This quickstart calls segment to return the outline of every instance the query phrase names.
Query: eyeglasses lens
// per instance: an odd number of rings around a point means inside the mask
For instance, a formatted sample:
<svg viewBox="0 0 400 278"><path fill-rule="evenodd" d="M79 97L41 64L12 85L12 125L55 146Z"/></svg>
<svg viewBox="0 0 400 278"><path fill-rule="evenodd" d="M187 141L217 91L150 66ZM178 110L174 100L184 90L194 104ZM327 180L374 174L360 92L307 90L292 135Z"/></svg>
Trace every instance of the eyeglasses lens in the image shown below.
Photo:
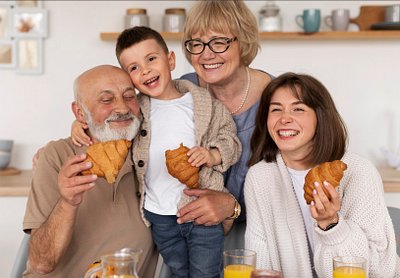
<svg viewBox="0 0 400 278"><path fill-rule="evenodd" d="M206 43L205 43L199 40L189 40L185 42L185 46L188 51L192 54L200 54L204 51L205 47L206 46L207 46L215 53L222 53L226 51L234 40L236 40L236 38L215 38Z"/></svg>

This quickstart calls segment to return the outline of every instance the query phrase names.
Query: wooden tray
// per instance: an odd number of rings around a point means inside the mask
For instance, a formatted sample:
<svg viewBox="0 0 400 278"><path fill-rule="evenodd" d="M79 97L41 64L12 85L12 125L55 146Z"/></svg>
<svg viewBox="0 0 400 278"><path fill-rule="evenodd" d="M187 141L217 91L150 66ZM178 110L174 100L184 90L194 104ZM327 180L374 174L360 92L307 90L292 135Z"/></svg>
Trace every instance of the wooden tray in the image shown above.
<svg viewBox="0 0 400 278"><path fill-rule="evenodd" d="M359 15L355 18L350 19L350 22L355 24L358 25L360 30L370 30L372 25L376 23L384 22L385 20L385 12L386 6L360 6L360 11Z"/></svg>
<svg viewBox="0 0 400 278"><path fill-rule="evenodd" d="M21 171L13 167L7 167L9 168L1 169L0 172L0 176L4 176L17 175L21 173Z"/></svg>

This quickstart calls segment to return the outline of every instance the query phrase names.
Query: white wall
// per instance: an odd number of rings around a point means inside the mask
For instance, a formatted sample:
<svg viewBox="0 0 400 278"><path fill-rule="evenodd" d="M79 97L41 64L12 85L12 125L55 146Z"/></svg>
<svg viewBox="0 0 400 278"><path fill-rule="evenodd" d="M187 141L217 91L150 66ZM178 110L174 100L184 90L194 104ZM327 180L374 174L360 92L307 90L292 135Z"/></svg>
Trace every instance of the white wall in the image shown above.
<svg viewBox="0 0 400 278"><path fill-rule="evenodd" d="M38 148L50 140L68 136L73 115L70 109L72 98L72 83L75 76L92 66L105 63L116 64L114 49L115 42L101 41L99 37L100 32L122 31L123 27L123 18L127 8L146 8L149 15L151 27L161 31L161 19L165 8L182 7L189 9L194 1L46 1L43 6L49 10L49 37L45 40L44 75L18 75L12 70L0 70L0 138L13 138L15 143L11 165L23 169L29 169L31 165L31 158ZM317 77L328 87L336 102L338 108L348 125L350 133L350 149L369 158L378 166L385 165L379 148L383 146L399 151L400 141L400 78L400 39L391 40L287 41L262 41L262 52L253 63L254 67L263 69L275 75L287 71L306 72ZM398 4L400 1L278 1L283 16L285 31L300 31L294 21L295 15L300 14L303 8L320 8L323 15L328 15L333 8L350 8L351 17L357 17L360 5L373 5ZM0 265L1 273L9 273L12 259L5 260L3 253L13 258L20 238L21 225L13 222L21 223L24 203L19 201L17 207L5 205L14 217L7 220L14 229L3 231L10 236L12 243L0 244ZM178 65L172 76L177 77L189 71L190 67L182 54L179 41L168 41L170 48L176 52ZM256 15L265 1L245 1ZM7 204L14 199L5 199L0 204ZM322 30L328 30L323 24ZM397 203L392 197L391 203Z"/></svg>
<svg viewBox="0 0 400 278"><path fill-rule="evenodd" d="M149 15L151 27L161 31L161 19L165 8L174 7L182 7L189 9L194 1L46 1L44 7L49 10L49 36L45 42L45 71L43 75L18 75L12 70L0 70L0 138L12 138L16 143L10 165L25 169L31 168L31 158L37 149L52 139L68 136L70 123L74 120L70 108L72 97L72 83L75 76L92 66L104 63L116 64L114 53L115 41L100 41L99 32L121 31L123 27L123 18L127 8L138 7L145 7ZM262 41L262 52L253 63L254 67L261 68L276 75L286 71L307 72L319 78L330 90L350 130L350 149L368 157L377 165L384 163L379 148L385 146L394 150L399 148L400 130L400 118L398 106L400 99L398 75L400 62L399 39L375 41L356 40L322 41ZM306 7L314 7L322 9L322 15L328 15L332 9L342 7L350 9L352 17L357 17L360 4L392 4L400 1L278 1L284 21L284 31L300 31L293 18ZM177 77L191 69L184 58L178 41L168 41L169 47L177 53L178 66L173 75ZM256 15L264 1L245 1ZM322 30L327 30L326 26L322 25Z"/></svg>

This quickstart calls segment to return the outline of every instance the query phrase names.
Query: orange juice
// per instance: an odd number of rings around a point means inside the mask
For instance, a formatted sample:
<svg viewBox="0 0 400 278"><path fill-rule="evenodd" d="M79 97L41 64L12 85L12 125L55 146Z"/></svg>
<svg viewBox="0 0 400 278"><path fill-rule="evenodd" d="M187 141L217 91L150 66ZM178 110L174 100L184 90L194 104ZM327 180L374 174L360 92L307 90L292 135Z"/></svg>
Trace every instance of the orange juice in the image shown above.
<svg viewBox="0 0 400 278"><path fill-rule="evenodd" d="M251 273L254 269L254 267L249 265L245 265L233 264L231 265L229 265L224 268L224 278L249 278L251 277Z"/></svg>
<svg viewBox="0 0 400 278"><path fill-rule="evenodd" d="M333 272L333 278L366 278L366 272L362 268L356 267L342 266L344 267L337 267Z"/></svg>

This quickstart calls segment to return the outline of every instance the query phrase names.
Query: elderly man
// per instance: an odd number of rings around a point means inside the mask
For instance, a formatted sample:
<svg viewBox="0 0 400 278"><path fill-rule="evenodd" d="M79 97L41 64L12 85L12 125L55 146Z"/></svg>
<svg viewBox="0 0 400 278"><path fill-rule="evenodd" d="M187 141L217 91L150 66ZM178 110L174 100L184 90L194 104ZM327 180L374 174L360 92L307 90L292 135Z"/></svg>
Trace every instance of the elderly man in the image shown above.
<svg viewBox="0 0 400 278"><path fill-rule="evenodd" d="M130 150L124 164L120 170L114 184L109 184L106 180L95 175L81 175L81 172L92 167L91 163L85 162L86 154L86 147L76 147L72 142L70 137L49 143L41 153L34 172L31 192L29 196L23 224L24 231L31 234L28 265L23 277L83 277L88 267L102 255L126 247L139 248L143 250L138 266L138 273L141 278L153 278L158 256L149 231L142 222L139 212L139 196ZM142 119L134 88L128 75L122 69L109 65L102 65L86 71L76 79L74 85L75 101L72 108L77 120L88 124L88 131L95 142L123 139L133 140L137 133Z"/></svg>

